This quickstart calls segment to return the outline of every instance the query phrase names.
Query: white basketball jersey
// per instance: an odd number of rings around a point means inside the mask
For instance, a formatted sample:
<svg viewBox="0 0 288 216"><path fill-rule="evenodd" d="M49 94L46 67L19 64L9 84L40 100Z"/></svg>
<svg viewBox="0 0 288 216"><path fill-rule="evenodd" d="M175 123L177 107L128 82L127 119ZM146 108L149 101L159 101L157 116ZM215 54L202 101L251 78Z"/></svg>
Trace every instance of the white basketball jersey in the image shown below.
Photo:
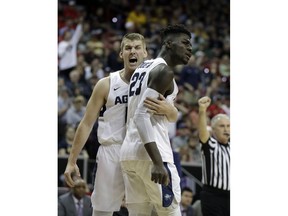
<svg viewBox="0 0 288 216"><path fill-rule="evenodd" d="M135 71L131 78L128 93L128 106L127 127L126 136L121 148L121 154L120 159L121 161L128 160L151 160L144 147L133 119L135 115L136 110L138 106L143 106L143 102L145 99L143 95L145 90L146 89L150 71L155 67L160 64L167 64L163 58L156 58L156 59L144 61ZM161 155L164 162L169 162L174 163L173 155L168 134L168 119L164 116L156 115L152 115L150 119L153 127L153 131L155 134L155 139L156 143ZM173 78L174 88L173 93L165 98L169 103L173 104L175 98L178 92L178 88L176 83Z"/></svg>
<svg viewBox="0 0 288 216"><path fill-rule="evenodd" d="M98 120L98 129L97 134L99 143L103 145L118 144L122 144L125 136L126 128L127 105L128 99L128 94L127 96L128 88L128 84L123 81L120 76L120 70L116 72L110 73L110 87L106 104L102 108Z"/></svg>

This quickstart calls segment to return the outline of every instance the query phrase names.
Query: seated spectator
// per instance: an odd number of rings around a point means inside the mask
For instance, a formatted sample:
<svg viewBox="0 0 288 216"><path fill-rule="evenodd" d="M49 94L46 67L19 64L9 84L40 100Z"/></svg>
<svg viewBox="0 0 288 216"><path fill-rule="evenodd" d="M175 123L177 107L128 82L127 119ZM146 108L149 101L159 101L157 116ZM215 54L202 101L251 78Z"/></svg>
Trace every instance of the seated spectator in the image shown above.
<svg viewBox="0 0 288 216"><path fill-rule="evenodd" d="M172 138L171 142L174 151L179 152L180 148L185 146L187 147L188 140L190 131L186 124L186 123L181 121L181 122L178 123L176 127L177 127L176 136ZM181 155L180 156L181 158Z"/></svg>
<svg viewBox="0 0 288 216"><path fill-rule="evenodd" d="M221 96L217 95L213 98L213 102L207 109L207 113L209 118L212 119L215 115L220 114L226 114L224 110L221 108L222 104L221 100Z"/></svg>
<svg viewBox="0 0 288 216"><path fill-rule="evenodd" d="M79 178L75 181L75 187L71 188L72 189L68 192L62 195L58 198L58 216L70 216L75 215L80 216L78 215L85 216L91 216L92 214L91 197L85 194L89 191L88 190L87 184L83 179Z"/></svg>
<svg viewBox="0 0 288 216"><path fill-rule="evenodd" d="M69 155L69 153L71 149L73 142L73 141L75 134L75 128L72 126L67 126L67 127L66 131L65 136L58 144L58 155L61 156L65 155Z"/></svg>
<svg viewBox="0 0 288 216"><path fill-rule="evenodd" d="M96 57L92 60L91 65L86 66L85 69L85 79L88 80L93 76L95 76L99 79L103 78L105 75L105 73L103 69L103 64L99 58L97 57Z"/></svg>
<svg viewBox="0 0 288 216"><path fill-rule="evenodd" d="M221 102L221 107L228 116L230 116L230 96L223 96Z"/></svg>
<svg viewBox="0 0 288 216"><path fill-rule="evenodd" d="M143 27L146 24L147 20L147 18L144 12L143 13L143 9L141 5L137 5L134 10L133 10L128 13L127 19L126 21L128 22L132 22L135 26L138 31L142 25Z"/></svg>
<svg viewBox="0 0 288 216"><path fill-rule="evenodd" d="M64 137L66 124L66 114L72 103L72 100L69 95L68 90L65 86L61 86L63 87L58 88L58 141L62 139Z"/></svg>
<svg viewBox="0 0 288 216"><path fill-rule="evenodd" d="M198 86L201 81L201 72L199 68L199 67L196 66L196 57L193 55L192 55L189 60L187 65L185 65L181 71L180 78L180 84L183 85L185 84L183 83L188 83L193 86L193 89L198 89Z"/></svg>
<svg viewBox="0 0 288 216"><path fill-rule="evenodd" d="M188 140L189 154L189 162L193 163L194 164L201 164L201 146L198 139L198 136L190 135Z"/></svg>
<svg viewBox="0 0 288 216"><path fill-rule="evenodd" d="M73 105L69 108L66 114L66 120L67 124L71 125L72 126L76 127L76 126L81 120L84 116L86 108L84 104L85 104L85 99L83 96L79 95L80 96L75 97L73 101Z"/></svg>
<svg viewBox="0 0 288 216"><path fill-rule="evenodd" d="M181 191L181 199L180 203L181 215L184 216L194 216L194 210L191 205L193 200L193 193L192 189L188 187L183 187Z"/></svg>
<svg viewBox="0 0 288 216"><path fill-rule="evenodd" d="M71 91L72 95L72 96L76 96L80 94L84 96L86 97L84 98L89 98L91 91L88 84L87 83L85 79L83 80L85 81L81 81L81 73L83 72L78 70L81 68L77 68L73 70L72 70L69 75L69 79L66 84L67 87L70 93Z"/></svg>
<svg viewBox="0 0 288 216"><path fill-rule="evenodd" d="M116 71L122 69L124 65L123 66L123 61L120 57L119 55L120 51L120 41L116 40L113 44L113 48L110 52L107 57L107 65L112 71Z"/></svg>
<svg viewBox="0 0 288 216"><path fill-rule="evenodd" d="M225 77L229 77L230 75L230 59L228 55L223 55L220 61L219 66L219 71L221 75L221 76Z"/></svg>
<svg viewBox="0 0 288 216"><path fill-rule="evenodd" d="M67 126L64 139L63 137L58 144L58 155L61 156L69 156L75 135L76 129L72 126ZM83 149L80 154L81 155L88 158L88 154L86 150L84 149Z"/></svg>
<svg viewBox="0 0 288 216"><path fill-rule="evenodd" d="M68 89L65 86L59 89L58 90L58 117L60 121L65 122L65 115L71 104L71 99L69 95Z"/></svg>
<svg viewBox="0 0 288 216"><path fill-rule="evenodd" d="M104 53L104 44L102 39L102 35L103 31L100 27L99 29L95 29L91 31L91 36L90 40L87 41L86 46L89 49L87 50L91 50L95 55L99 57L103 57Z"/></svg>

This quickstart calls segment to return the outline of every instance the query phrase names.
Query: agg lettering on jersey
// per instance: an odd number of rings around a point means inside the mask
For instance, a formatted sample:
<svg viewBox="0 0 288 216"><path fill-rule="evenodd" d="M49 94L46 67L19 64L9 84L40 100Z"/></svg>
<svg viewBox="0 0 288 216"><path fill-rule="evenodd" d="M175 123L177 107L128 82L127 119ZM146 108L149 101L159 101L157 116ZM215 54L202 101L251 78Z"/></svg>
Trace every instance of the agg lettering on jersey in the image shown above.
<svg viewBox="0 0 288 216"><path fill-rule="evenodd" d="M128 95L123 95L121 96L117 96L115 99L115 105L119 104L117 103L123 104L124 103L128 103Z"/></svg>

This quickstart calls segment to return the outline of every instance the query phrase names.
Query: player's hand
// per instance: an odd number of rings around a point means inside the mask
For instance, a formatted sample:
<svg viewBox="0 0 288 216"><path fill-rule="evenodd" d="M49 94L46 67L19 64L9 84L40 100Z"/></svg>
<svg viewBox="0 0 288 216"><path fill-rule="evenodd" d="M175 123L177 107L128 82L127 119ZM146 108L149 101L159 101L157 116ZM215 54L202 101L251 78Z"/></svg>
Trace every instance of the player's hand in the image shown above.
<svg viewBox="0 0 288 216"><path fill-rule="evenodd" d="M199 109L206 110L209 106L211 102L211 101L210 97L206 96L203 97L198 100Z"/></svg>
<svg viewBox="0 0 288 216"><path fill-rule="evenodd" d="M159 94L159 98L158 99L147 97L146 98L144 101L144 106L148 108L148 112L152 114L160 115L164 115L171 109L171 105L167 102L166 103L165 97L161 94Z"/></svg>
<svg viewBox="0 0 288 216"><path fill-rule="evenodd" d="M78 167L77 164L70 164L68 161L64 174L65 181L69 187L74 187L75 183L72 177L72 176L78 178L76 177L81 178L80 172Z"/></svg>
<svg viewBox="0 0 288 216"><path fill-rule="evenodd" d="M166 169L163 165L161 166L153 165L151 172L151 181L154 181L156 183L162 184L166 186L170 183L168 182L170 182L168 173Z"/></svg>

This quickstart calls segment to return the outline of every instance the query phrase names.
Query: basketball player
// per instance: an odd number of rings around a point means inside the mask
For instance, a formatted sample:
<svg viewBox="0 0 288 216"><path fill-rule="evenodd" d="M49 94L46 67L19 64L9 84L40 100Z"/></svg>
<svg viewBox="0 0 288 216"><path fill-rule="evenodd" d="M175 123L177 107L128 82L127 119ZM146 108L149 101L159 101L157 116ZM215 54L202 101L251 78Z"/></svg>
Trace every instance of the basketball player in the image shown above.
<svg viewBox="0 0 288 216"><path fill-rule="evenodd" d="M72 172L80 177L79 169L76 164L77 158L87 139L99 114L98 127L98 139L101 144L98 150L96 161L97 161L97 168L94 189L91 198L93 209L93 216L112 216L113 211L119 211L124 195L124 183L119 160L120 154L120 148L125 136L126 130L126 116L128 93L128 86L130 78L137 66L147 57L146 46L143 36L137 33L125 34L121 43L120 57L124 60L124 69L110 74L110 76L99 80L95 87L87 105L86 112L77 129L70 154L68 160L65 172L65 180L69 187L74 187L74 182L71 177ZM166 108L167 112L164 110L169 117L171 111L171 115L175 115L175 110L173 106L170 106L170 110Z"/></svg>
<svg viewBox="0 0 288 216"><path fill-rule="evenodd" d="M161 31L162 46L157 58L153 60L144 61L135 71L131 78L129 87L128 98L129 96L128 105L127 128L126 136L121 148L120 159L124 178L126 203L130 216L147 216L151 214L152 209L156 210L158 216L172 216L181 215L179 204L181 198L180 179L173 158L173 154L169 140L166 115L154 115L148 112L143 100L147 97L157 99L161 93L166 99L166 101L172 104L178 92L178 88L174 79L173 67L182 64L186 64L192 55L191 34L183 25L173 25L166 28Z"/></svg>

